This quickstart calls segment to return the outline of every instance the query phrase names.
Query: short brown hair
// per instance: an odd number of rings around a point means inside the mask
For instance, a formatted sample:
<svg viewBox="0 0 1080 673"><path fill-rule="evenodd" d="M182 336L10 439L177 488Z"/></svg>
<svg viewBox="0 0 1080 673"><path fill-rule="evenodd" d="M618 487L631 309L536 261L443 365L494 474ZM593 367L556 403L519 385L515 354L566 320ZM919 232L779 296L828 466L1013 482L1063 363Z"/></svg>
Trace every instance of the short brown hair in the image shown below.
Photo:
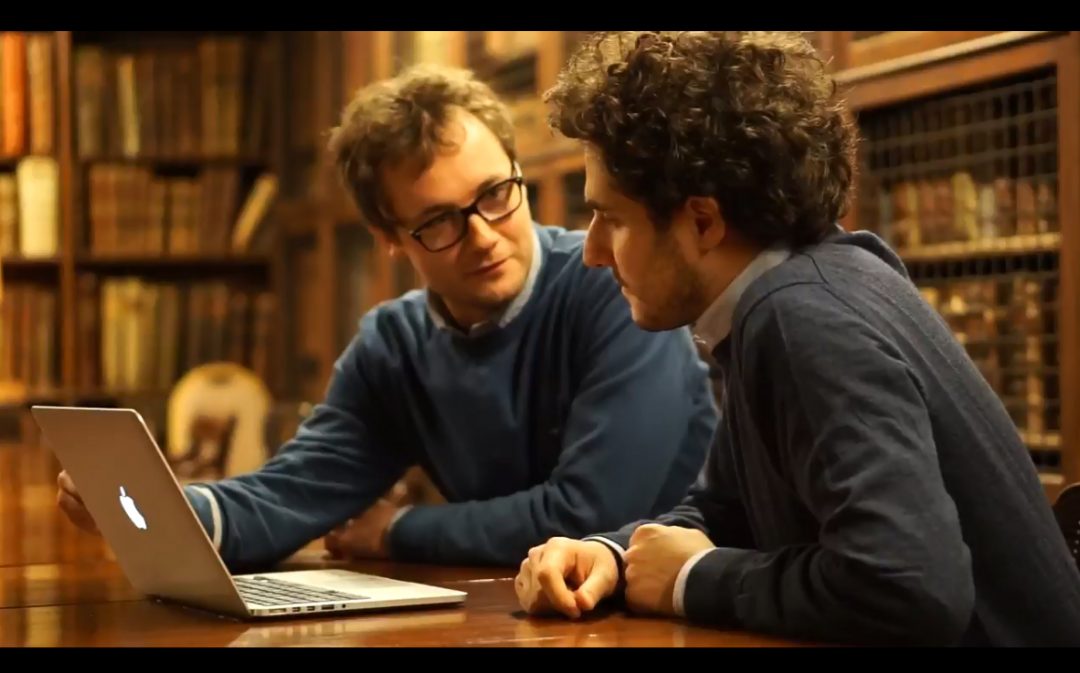
<svg viewBox="0 0 1080 673"><path fill-rule="evenodd" d="M565 135L596 146L621 192L645 205L660 228L667 225L673 212L692 196L715 197L728 224L764 246L783 241L795 246L820 241L846 212L855 172L856 130L819 55L800 33L716 32L627 32L593 34L580 46L545 97L553 106L549 123Z"/></svg>
<svg viewBox="0 0 1080 673"><path fill-rule="evenodd" d="M370 224L388 230L393 227L379 188L379 171L383 166L405 160L418 160L424 168L430 165L437 146L447 144L442 133L452 110L461 109L474 115L494 133L512 161L516 159L513 128L508 110L489 86L480 81L468 70L432 65L410 67L394 78L377 82L360 89L344 110L340 124L330 132L329 147L340 176L364 217Z"/></svg>

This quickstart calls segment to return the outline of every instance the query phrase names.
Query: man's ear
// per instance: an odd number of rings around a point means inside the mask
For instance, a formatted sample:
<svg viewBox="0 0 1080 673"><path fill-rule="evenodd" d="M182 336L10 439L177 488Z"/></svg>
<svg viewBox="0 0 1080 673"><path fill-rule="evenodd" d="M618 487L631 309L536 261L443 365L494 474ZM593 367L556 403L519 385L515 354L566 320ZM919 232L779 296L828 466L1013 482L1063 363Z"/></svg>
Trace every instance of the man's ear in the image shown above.
<svg viewBox="0 0 1080 673"><path fill-rule="evenodd" d="M727 233L727 227L717 201L711 197L689 197L686 202L684 208L694 225L700 249L704 251L713 249L723 242Z"/></svg>
<svg viewBox="0 0 1080 673"><path fill-rule="evenodd" d="M380 246L387 250L390 257L395 257L402 253L400 240L396 232L377 226L369 226L368 228Z"/></svg>

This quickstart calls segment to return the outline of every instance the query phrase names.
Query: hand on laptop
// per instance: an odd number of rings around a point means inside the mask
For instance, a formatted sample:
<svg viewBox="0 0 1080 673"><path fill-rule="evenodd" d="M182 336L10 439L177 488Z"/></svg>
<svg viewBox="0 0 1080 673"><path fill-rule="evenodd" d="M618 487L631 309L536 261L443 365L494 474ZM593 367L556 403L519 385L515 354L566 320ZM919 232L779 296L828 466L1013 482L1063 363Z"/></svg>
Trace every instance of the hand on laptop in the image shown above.
<svg viewBox="0 0 1080 673"><path fill-rule="evenodd" d="M99 535L97 526L83 502L73 481L66 471L61 471L57 478L58 485L57 502L61 509L76 526L85 531Z"/></svg>
<svg viewBox="0 0 1080 673"><path fill-rule="evenodd" d="M531 549L528 558L522 562L519 573L515 579L515 590L522 608L531 615L558 612L574 619L591 610L603 599L615 592L619 577L618 567L612 550L602 542L573 540L556 536L544 544Z"/></svg>

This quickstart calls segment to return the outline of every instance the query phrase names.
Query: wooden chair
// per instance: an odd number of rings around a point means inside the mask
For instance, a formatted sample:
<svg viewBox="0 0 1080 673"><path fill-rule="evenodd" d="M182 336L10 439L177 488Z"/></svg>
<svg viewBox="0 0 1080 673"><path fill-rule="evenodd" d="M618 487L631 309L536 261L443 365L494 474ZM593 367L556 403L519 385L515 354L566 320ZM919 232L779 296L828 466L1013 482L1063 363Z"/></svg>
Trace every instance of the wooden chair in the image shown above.
<svg viewBox="0 0 1080 673"><path fill-rule="evenodd" d="M265 384L251 371L237 364L228 362L206 364L192 369L183 376L170 393L167 414L167 455L180 477L188 479L220 478L254 470L269 458L266 442L266 426L272 403L272 398Z"/></svg>
<svg viewBox="0 0 1080 673"><path fill-rule="evenodd" d="M1071 552L1080 570L1080 483L1075 483L1063 490L1059 495L1054 505L1054 513Z"/></svg>

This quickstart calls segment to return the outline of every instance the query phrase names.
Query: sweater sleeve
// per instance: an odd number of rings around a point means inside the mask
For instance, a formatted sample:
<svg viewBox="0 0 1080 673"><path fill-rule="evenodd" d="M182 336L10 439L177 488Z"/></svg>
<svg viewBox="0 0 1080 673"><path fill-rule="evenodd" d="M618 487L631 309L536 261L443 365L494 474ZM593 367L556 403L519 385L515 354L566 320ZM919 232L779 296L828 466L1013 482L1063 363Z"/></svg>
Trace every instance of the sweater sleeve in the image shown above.
<svg viewBox="0 0 1080 673"><path fill-rule="evenodd" d="M579 337L581 380L564 424L562 448L558 462L545 482L507 496L481 501L415 507L397 521L390 534L392 553L398 559L447 563L517 565L532 547L554 536L579 537L598 530L610 530L633 520L653 515L662 488L681 472L688 487L703 462L716 417L704 370L686 330L648 334L633 323L626 303L613 282L605 284L600 297L596 291L579 299L585 326ZM675 502L683 494L664 494Z"/></svg>
<svg viewBox="0 0 1080 673"><path fill-rule="evenodd" d="M781 290L748 319L742 341L743 367L740 383L754 411L754 423L781 474L788 474L800 500L818 523L818 538L766 551L720 547L705 555L689 572L684 608L691 619L811 639L887 644L951 644L961 637L973 612L974 590L970 553L963 540L957 510L945 489L937 458L929 413L918 382L894 345L833 296L826 286L804 286L799 290Z"/></svg>
<svg viewBox="0 0 1080 673"><path fill-rule="evenodd" d="M360 365L360 340L354 340L335 364L324 401L317 405L292 439L282 446L279 452L256 471L220 481L186 487L188 498L212 539L218 544L224 562L233 571L262 569L280 561L373 503L405 472L410 460L382 443L371 383Z"/></svg>

